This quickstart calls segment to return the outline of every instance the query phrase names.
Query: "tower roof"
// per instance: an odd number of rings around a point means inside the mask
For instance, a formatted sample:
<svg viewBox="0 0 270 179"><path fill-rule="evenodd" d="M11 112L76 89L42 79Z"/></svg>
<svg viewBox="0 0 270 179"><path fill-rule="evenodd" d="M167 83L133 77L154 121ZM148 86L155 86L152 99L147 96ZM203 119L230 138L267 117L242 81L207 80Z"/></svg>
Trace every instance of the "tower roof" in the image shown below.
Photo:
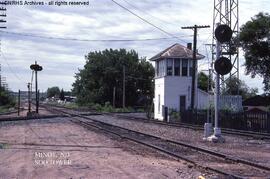
<svg viewBox="0 0 270 179"><path fill-rule="evenodd" d="M151 58L150 57L150 61L155 61L159 59L166 58L181 58L192 59L193 57L193 51L184 46L177 43L173 45L164 50ZM197 53L197 60L203 59L206 56L200 55L202 54Z"/></svg>

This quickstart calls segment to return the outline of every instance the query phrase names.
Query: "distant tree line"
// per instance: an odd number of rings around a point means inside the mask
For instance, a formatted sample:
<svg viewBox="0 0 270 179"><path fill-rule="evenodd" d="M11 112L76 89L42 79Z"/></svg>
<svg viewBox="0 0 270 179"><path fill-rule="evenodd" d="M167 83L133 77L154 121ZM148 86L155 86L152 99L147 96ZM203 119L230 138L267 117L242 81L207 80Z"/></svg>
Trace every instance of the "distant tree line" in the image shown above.
<svg viewBox="0 0 270 179"><path fill-rule="evenodd" d="M241 95L243 99L246 99L257 95L258 91L258 88L252 88L248 87L246 83L242 80L235 78L237 77L231 77L233 78L229 78L225 84L225 88L222 89L222 94L227 95ZM213 80L211 79L209 82L209 76L203 72L199 72L198 75L198 88L207 92L208 92L208 87L210 81L210 90L211 92L212 90L211 88L215 86L215 84Z"/></svg>
<svg viewBox="0 0 270 179"><path fill-rule="evenodd" d="M153 81L154 75L154 69L151 63L147 62L145 58L139 58L137 53L133 50L128 51L124 49L105 49L107 50L91 52L86 56L86 63L83 69L79 69L79 72L75 76L75 81L73 84L73 92L77 97L77 103L84 105L98 103L103 105L107 102L113 103L114 95L114 89L115 91L115 103L116 107L122 107L123 83L125 83L126 105L127 106L143 105L152 101L154 90L154 85ZM125 74L125 82L123 80Z"/></svg>
<svg viewBox="0 0 270 179"><path fill-rule="evenodd" d="M68 91L64 91L62 88L60 91L60 88L56 86L52 87L47 89L47 98L51 98L53 97L61 99L59 100L64 100L65 98L65 96L71 96L72 94L72 93Z"/></svg>

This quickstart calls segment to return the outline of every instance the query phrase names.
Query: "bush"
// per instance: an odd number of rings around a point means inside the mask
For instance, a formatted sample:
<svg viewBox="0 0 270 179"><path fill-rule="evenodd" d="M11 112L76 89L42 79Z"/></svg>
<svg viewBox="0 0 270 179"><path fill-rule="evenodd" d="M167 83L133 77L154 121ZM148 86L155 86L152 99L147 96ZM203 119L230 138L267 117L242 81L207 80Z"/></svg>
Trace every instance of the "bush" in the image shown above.
<svg viewBox="0 0 270 179"><path fill-rule="evenodd" d="M15 106L15 102L12 96L9 95L7 91L3 88L0 87L0 106L6 106L11 107Z"/></svg>
<svg viewBox="0 0 270 179"><path fill-rule="evenodd" d="M130 108L116 108L115 107L114 112L122 113L127 112L132 112L133 110L133 109L129 107Z"/></svg>
<svg viewBox="0 0 270 179"><path fill-rule="evenodd" d="M114 109L110 103L111 102L105 102L105 104L103 108L102 109L103 112L113 112L114 110Z"/></svg>
<svg viewBox="0 0 270 179"><path fill-rule="evenodd" d="M102 111L102 106L100 104L96 104L92 106L93 109L100 112Z"/></svg>
<svg viewBox="0 0 270 179"><path fill-rule="evenodd" d="M181 117L180 112L179 112L175 109L170 109L169 115L171 119L180 120L181 120Z"/></svg>

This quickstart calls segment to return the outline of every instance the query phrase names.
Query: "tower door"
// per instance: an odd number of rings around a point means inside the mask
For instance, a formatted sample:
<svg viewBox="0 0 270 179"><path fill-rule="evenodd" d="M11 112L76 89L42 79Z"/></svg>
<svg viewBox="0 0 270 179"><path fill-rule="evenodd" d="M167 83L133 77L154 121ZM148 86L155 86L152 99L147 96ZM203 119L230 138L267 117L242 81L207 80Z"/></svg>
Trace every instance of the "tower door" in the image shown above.
<svg viewBox="0 0 270 179"><path fill-rule="evenodd" d="M182 95L180 96L180 100L179 105L180 103L179 107L179 111L184 111L186 108L186 96Z"/></svg>

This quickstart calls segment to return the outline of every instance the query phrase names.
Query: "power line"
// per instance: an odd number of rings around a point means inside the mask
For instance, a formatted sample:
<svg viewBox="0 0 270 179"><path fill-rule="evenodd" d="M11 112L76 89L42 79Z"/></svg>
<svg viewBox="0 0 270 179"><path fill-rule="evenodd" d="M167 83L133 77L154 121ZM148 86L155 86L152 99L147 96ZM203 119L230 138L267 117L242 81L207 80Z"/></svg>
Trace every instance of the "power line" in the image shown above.
<svg viewBox="0 0 270 179"><path fill-rule="evenodd" d="M25 84L21 78L15 73L8 62L8 61L2 51L0 51L2 59L4 59L4 60L8 67L10 71L17 79L19 81L23 84Z"/></svg>
<svg viewBox="0 0 270 179"><path fill-rule="evenodd" d="M205 46L206 41L207 43L208 41L212 35L212 33L209 33L209 35L206 40L203 40L201 44L197 49L199 50L204 44ZM207 34L206 32L205 34Z"/></svg>
<svg viewBox="0 0 270 179"><path fill-rule="evenodd" d="M177 24L170 22L164 20L155 16L154 16L147 12L143 10L142 10L136 6L132 4L128 1L126 0L121 0L123 1L132 7L150 16L158 20L167 24L177 25Z"/></svg>
<svg viewBox="0 0 270 179"><path fill-rule="evenodd" d="M193 35L174 36L176 37L153 38L137 39L86 39L70 38L58 37L46 36L31 34L22 33L16 32L12 32L4 31L0 30L1 34L2 33L13 35L23 36L37 38L53 40L58 40L73 41L90 42L126 42L143 41L150 41L165 40L169 40L182 37L189 37Z"/></svg>
<svg viewBox="0 0 270 179"><path fill-rule="evenodd" d="M126 7L113 0L111 0L111 1L120 7L127 11L133 15L137 17L146 23L152 26L162 32L169 36L176 38L186 43L187 43L187 42L181 39L180 39L176 36L175 35L168 32L159 27L145 19L134 12L130 10Z"/></svg>

